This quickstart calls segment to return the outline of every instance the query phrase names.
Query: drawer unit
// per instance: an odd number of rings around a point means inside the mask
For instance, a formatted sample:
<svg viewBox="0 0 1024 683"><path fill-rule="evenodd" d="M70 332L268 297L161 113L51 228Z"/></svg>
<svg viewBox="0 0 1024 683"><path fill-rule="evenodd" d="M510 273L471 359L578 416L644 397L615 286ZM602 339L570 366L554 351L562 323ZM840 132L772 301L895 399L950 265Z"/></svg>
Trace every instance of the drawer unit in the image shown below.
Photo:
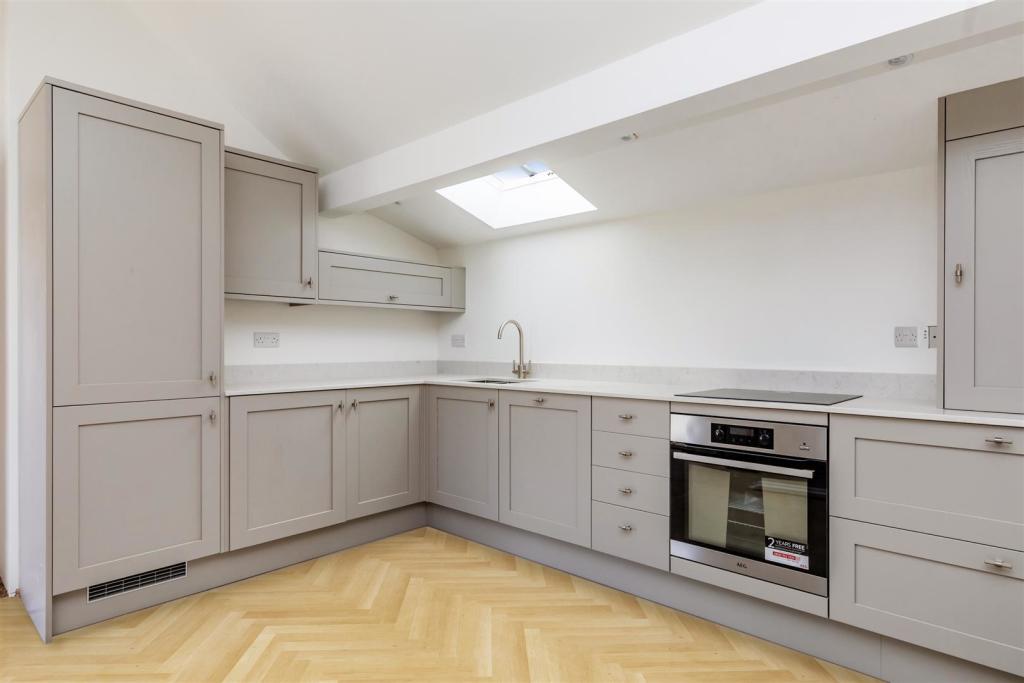
<svg viewBox="0 0 1024 683"><path fill-rule="evenodd" d="M669 438L670 428L669 406L668 402L643 400L593 397L593 429L610 432L660 438L665 439Z"/></svg>
<svg viewBox="0 0 1024 683"><path fill-rule="evenodd" d="M592 469L592 495L594 500L662 515L668 515L670 507L669 478L597 466Z"/></svg>
<svg viewBox="0 0 1024 683"><path fill-rule="evenodd" d="M1024 429L850 416L833 416L831 430L830 477L830 515L1024 551Z"/></svg>
<svg viewBox="0 0 1024 683"><path fill-rule="evenodd" d="M832 517L830 545L830 617L838 621L1018 675L1024 675L1024 553L983 545Z"/></svg>
<svg viewBox="0 0 1024 683"><path fill-rule="evenodd" d="M668 478L670 471L670 447L669 440L594 431L592 437L592 463L596 465L655 475Z"/></svg>
<svg viewBox="0 0 1024 683"><path fill-rule="evenodd" d="M666 571L669 567L670 554L669 549L669 538L670 530L668 517L631 509L594 500L592 511L592 549Z"/></svg>

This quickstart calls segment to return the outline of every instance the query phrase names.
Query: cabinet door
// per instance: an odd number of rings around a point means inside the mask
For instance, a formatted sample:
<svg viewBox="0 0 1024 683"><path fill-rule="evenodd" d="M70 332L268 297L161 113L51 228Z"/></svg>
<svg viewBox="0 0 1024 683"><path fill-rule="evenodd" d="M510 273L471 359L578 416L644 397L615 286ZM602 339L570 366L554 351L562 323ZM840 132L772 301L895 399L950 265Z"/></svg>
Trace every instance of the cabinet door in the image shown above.
<svg viewBox="0 0 1024 683"><path fill-rule="evenodd" d="M232 397L230 429L230 533L232 550L343 522L346 518L346 479L345 391L319 391L303 393Z"/></svg>
<svg viewBox="0 0 1024 683"><path fill-rule="evenodd" d="M946 144L945 291L944 331L944 407L955 409L1024 413L1024 299L1024 127L957 140Z"/></svg>
<svg viewBox="0 0 1024 683"><path fill-rule="evenodd" d="M428 412L429 460L427 497L431 502L494 520L498 519L499 476L497 390L447 387L430 387Z"/></svg>
<svg viewBox="0 0 1024 683"><path fill-rule="evenodd" d="M53 593L58 594L109 580L216 553L220 551L220 433L219 398L197 399L54 408L53 483Z"/></svg>
<svg viewBox="0 0 1024 683"><path fill-rule="evenodd" d="M420 387L388 387L352 390L348 392L350 401L347 426L348 515L350 519L400 507L422 501L421 488L420 427Z"/></svg>
<svg viewBox="0 0 1024 683"><path fill-rule="evenodd" d="M53 386L56 405L217 396L222 344L221 132L205 126L55 87L53 91Z"/></svg>
<svg viewBox="0 0 1024 683"><path fill-rule="evenodd" d="M329 300L414 306L452 307L452 269L446 267L367 257L356 255L321 251L319 255L319 298Z"/></svg>
<svg viewBox="0 0 1024 683"><path fill-rule="evenodd" d="M239 154L227 152L225 159L225 291L231 293L313 299L315 295L317 196L317 175L312 172Z"/></svg>
<svg viewBox="0 0 1024 683"><path fill-rule="evenodd" d="M831 517L829 618L848 624L1019 675L1024 675L1024 553Z"/></svg>
<svg viewBox="0 0 1024 683"><path fill-rule="evenodd" d="M501 391L500 396L500 522L565 541L589 547L591 538L591 397L511 391Z"/></svg>

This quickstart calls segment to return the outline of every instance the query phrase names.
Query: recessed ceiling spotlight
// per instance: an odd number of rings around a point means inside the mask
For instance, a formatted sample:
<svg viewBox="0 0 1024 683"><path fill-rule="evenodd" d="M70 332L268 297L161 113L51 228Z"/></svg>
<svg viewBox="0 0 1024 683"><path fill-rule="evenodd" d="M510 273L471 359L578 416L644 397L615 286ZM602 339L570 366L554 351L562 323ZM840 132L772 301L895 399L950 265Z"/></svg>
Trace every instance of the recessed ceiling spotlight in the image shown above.
<svg viewBox="0 0 1024 683"><path fill-rule="evenodd" d="M887 64L891 67L896 68L906 66L913 60L914 55L911 53L909 54L901 55L887 60Z"/></svg>
<svg viewBox="0 0 1024 683"><path fill-rule="evenodd" d="M620 140L624 142L630 142L635 140L639 138L639 134L636 132L632 132L628 134L621 136Z"/></svg>

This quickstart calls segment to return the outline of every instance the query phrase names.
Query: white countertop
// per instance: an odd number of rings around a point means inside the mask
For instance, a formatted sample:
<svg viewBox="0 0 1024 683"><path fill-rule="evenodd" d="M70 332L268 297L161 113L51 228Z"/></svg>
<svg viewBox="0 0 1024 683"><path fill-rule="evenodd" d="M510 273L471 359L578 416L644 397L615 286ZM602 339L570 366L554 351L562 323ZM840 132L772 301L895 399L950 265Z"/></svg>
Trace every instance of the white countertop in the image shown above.
<svg viewBox="0 0 1024 683"><path fill-rule="evenodd" d="M719 405L841 414L938 421L1024 428L1024 416L1010 414L945 410L923 401L872 398L868 396L829 406L769 402L679 397L675 395L709 388L652 384L548 379L532 379L511 384L482 384L469 381L480 376L438 375L330 380L297 380L251 383L233 383L226 386L225 395L230 396L324 390L337 390L418 384L550 393L557 393L689 403L704 405Z"/></svg>

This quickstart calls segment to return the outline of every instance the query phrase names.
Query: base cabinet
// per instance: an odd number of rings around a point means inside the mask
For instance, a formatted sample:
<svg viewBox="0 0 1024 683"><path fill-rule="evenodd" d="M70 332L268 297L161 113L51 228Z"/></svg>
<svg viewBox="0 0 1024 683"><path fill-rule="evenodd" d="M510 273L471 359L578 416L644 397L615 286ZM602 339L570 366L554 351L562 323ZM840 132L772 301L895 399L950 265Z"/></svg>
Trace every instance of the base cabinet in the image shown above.
<svg viewBox="0 0 1024 683"><path fill-rule="evenodd" d="M420 386L350 389L347 422L347 511L350 519L389 510L422 501L421 486L420 428L421 424Z"/></svg>
<svg viewBox="0 0 1024 683"><path fill-rule="evenodd" d="M591 397L500 391L500 521L519 528L588 547L591 541Z"/></svg>
<svg viewBox="0 0 1024 683"><path fill-rule="evenodd" d="M304 393L274 394L235 397L230 400L230 548L234 550L343 522L347 519L346 496L346 391L317 391Z"/></svg>
<svg viewBox="0 0 1024 683"><path fill-rule="evenodd" d="M220 398L178 400L63 407L53 409L53 591L54 595L160 567L213 554L220 551Z"/></svg>
<svg viewBox="0 0 1024 683"><path fill-rule="evenodd" d="M1018 675L1024 675L1024 553L989 546L833 517L830 526L830 617L838 621Z"/></svg>
<svg viewBox="0 0 1024 683"><path fill-rule="evenodd" d="M489 389L471 389L439 386L430 388L427 408L428 432L428 483L427 498L430 502L493 520L499 518L499 464L498 391Z"/></svg>

